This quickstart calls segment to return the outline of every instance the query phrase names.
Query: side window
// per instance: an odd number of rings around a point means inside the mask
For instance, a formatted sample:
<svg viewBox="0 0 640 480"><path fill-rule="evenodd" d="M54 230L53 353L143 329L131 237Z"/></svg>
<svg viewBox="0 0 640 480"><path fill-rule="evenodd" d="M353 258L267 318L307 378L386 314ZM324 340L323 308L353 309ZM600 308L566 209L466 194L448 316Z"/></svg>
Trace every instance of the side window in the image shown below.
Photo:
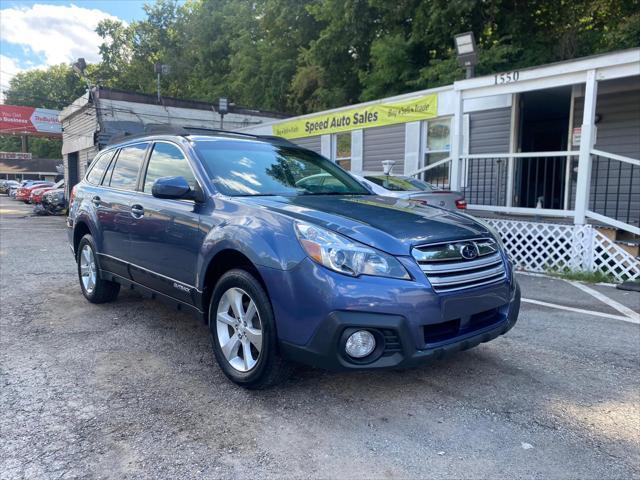
<svg viewBox="0 0 640 480"><path fill-rule="evenodd" d="M176 146L166 143L156 143L149 160L144 183L144 192L151 193L153 184L158 178L172 176L183 176L187 181L193 190L196 185L196 180L187 160L181 150Z"/></svg>
<svg viewBox="0 0 640 480"><path fill-rule="evenodd" d="M107 168L106 172L104 176L101 184L104 185L108 186L116 163L119 152L119 150L114 153L113 158L113 159Z"/></svg>
<svg viewBox="0 0 640 480"><path fill-rule="evenodd" d="M90 169L85 179L90 183L95 185L99 185L102 179L104 173L108 166L111 159L113 155L113 151L110 151L101 153L95 158L91 164Z"/></svg>
<svg viewBox="0 0 640 480"><path fill-rule="evenodd" d="M137 145L128 146L121 149L112 172L109 186L129 190L135 190L138 173L146 152L147 144L135 144Z"/></svg>

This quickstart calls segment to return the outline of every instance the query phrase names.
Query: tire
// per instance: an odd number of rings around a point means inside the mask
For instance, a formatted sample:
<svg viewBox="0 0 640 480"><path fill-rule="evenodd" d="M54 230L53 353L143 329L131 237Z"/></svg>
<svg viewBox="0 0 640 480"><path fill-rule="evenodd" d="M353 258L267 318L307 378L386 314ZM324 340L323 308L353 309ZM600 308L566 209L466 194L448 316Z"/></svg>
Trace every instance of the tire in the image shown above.
<svg viewBox="0 0 640 480"><path fill-rule="evenodd" d="M118 283L101 279L97 261L95 244L91 235L87 234L80 240L77 251L77 268L79 281L83 295L89 302L97 304L113 301L117 298L120 288Z"/></svg>
<svg viewBox="0 0 640 480"><path fill-rule="evenodd" d="M261 284L248 271L237 269L226 272L219 280L214 289L209 308L209 324L214 355L223 373L234 383L248 389L265 389L283 382L290 374L290 366L279 354L277 346L277 335L272 307L268 296ZM243 309L238 319L236 312L239 308ZM260 348L257 349L259 331ZM255 306L255 310L251 308L251 302Z"/></svg>

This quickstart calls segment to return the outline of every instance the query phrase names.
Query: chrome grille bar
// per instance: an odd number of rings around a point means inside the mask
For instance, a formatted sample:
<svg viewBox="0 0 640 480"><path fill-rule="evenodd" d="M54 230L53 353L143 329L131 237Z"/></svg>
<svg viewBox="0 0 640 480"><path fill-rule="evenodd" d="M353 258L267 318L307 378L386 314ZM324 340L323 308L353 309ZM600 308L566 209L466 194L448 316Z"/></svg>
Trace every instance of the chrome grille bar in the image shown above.
<svg viewBox="0 0 640 480"><path fill-rule="evenodd" d="M412 250L412 254L436 292L449 292L486 285L504 280L506 275L505 265L495 240L488 238L481 238L472 240L425 245L416 247ZM456 254L464 244L472 243L478 254L476 258L468 260Z"/></svg>
<svg viewBox="0 0 640 480"><path fill-rule="evenodd" d="M502 258L499 253L494 253L493 255L465 262L458 262L454 264L448 263L449 264L435 263L427 263L419 262L420 266L422 270L429 273L436 272L455 272L469 270L477 268L496 265L502 263Z"/></svg>

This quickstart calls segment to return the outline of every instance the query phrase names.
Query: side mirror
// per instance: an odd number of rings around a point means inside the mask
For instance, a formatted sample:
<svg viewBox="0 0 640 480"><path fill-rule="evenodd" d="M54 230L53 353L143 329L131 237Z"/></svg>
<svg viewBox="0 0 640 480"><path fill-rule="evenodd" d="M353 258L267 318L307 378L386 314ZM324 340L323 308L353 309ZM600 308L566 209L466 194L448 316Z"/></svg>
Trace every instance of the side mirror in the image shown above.
<svg viewBox="0 0 640 480"><path fill-rule="evenodd" d="M181 176L176 176L174 177L163 177L159 178L153 183L152 190L152 194L154 197L166 199L193 199L194 197L193 193L186 179Z"/></svg>

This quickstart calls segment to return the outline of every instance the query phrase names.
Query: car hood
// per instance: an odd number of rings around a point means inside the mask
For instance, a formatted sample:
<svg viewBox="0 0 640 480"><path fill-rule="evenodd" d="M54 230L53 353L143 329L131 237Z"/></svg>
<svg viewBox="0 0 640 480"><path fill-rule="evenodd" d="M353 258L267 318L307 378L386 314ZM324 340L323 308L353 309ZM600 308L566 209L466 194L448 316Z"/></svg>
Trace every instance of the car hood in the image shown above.
<svg viewBox="0 0 640 480"><path fill-rule="evenodd" d="M410 200L372 195L350 196L309 195L290 197L281 196L265 197L244 197L238 200L245 204L267 209L300 220L319 225L363 243L395 255L409 255L412 247L421 244L468 239L483 236L492 236L486 227L467 215L421 204Z"/></svg>

